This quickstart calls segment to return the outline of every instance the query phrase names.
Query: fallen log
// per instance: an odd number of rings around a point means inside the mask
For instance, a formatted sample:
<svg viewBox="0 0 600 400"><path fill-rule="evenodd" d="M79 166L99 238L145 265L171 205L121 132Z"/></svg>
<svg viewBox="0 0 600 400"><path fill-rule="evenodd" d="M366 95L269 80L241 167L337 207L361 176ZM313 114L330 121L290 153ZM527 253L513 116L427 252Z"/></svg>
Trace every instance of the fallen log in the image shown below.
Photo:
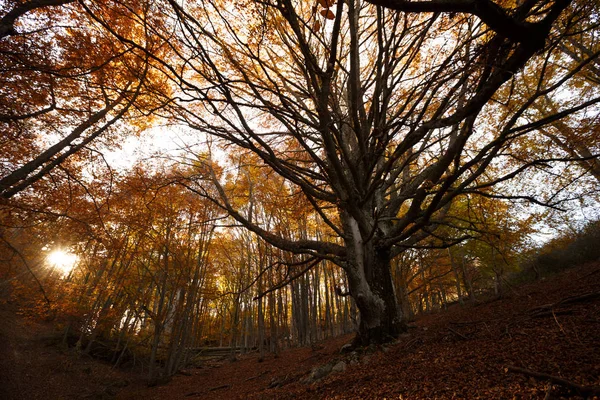
<svg viewBox="0 0 600 400"><path fill-rule="evenodd" d="M576 295L567 297L557 302L552 304L548 304L532 308L527 311L527 313L534 317L538 314L542 313L546 313L551 310L565 305L584 302L590 301L595 299L600 298L600 292L594 292L590 293L586 293L581 295Z"/></svg>
<svg viewBox="0 0 600 400"><path fill-rule="evenodd" d="M584 386L575 383L560 377L534 371L528 370L523 368L512 366L507 366L505 371L509 372L518 373L535 378L535 379L549 381L553 383L575 391L579 395L585 398L592 395L596 396L600 395L600 387Z"/></svg>

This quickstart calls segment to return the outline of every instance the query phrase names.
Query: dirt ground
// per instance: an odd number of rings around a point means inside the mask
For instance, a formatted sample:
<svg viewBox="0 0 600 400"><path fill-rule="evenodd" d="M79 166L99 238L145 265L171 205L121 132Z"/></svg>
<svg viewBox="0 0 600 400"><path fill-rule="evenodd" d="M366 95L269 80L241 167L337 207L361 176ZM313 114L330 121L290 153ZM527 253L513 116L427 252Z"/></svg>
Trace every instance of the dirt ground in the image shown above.
<svg viewBox="0 0 600 400"><path fill-rule="evenodd" d="M72 349L64 349L60 346L61 332L56 331L50 322L36 322L22 316L14 304L0 304L0 400L26 400L93 399L112 399L117 391L137 376L133 374L114 370L108 365L86 357L78 357Z"/></svg>
<svg viewBox="0 0 600 400"><path fill-rule="evenodd" d="M600 388L600 263L592 263L541 281L509 290L505 298L485 303L453 306L449 310L420 318L409 332L390 345L341 355L340 348L351 340L351 336L336 338L312 347L286 350L277 357L269 356L261 363L254 354L242 356L240 360L185 370L163 386L147 387L142 375L116 370L98 361L77 357L72 350L61 350L57 334L49 324L30 322L16 314L16 307L4 304L0 309L0 399L333 399L535 399L582 398L576 391L544 379L536 379L513 368L555 376L580 386ZM344 372L331 372L319 380L314 377L315 368L336 366Z"/></svg>

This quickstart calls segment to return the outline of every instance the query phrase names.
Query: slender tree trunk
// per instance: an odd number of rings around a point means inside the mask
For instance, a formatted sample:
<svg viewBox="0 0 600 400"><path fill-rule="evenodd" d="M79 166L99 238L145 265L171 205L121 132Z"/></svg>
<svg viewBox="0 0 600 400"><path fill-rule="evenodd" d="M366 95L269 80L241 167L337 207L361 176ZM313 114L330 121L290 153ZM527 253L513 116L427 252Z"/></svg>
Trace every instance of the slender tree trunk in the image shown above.
<svg viewBox="0 0 600 400"><path fill-rule="evenodd" d="M164 246L163 258L164 268L161 272L162 276L161 283L161 287L156 288L160 293L157 307L154 310L154 334L152 346L149 366L148 381L150 386L156 385L158 379L156 367L156 361L158 349L161 339L165 322L163 318L167 287L167 281L169 269L169 249L170 227L167 227L166 234L166 242Z"/></svg>
<svg viewBox="0 0 600 400"><path fill-rule="evenodd" d="M440 296L442 303L443 308L446 309L447 309L447 300L446 291L443 285L440 285Z"/></svg>
<svg viewBox="0 0 600 400"><path fill-rule="evenodd" d="M460 277L458 271L455 260L450 250L451 249L448 249L448 253L450 260L451 266L454 274L458 300L461 305L464 305L464 303L460 281Z"/></svg>
<svg viewBox="0 0 600 400"><path fill-rule="evenodd" d="M158 349L160 342L164 326L160 316L161 316L163 312L163 308L165 300L165 293L166 285L163 285L157 309L155 312L156 316L154 320L154 332L149 365L148 380L150 386L156 385L158 378L156 370L156 362Z"/></svg>
<svg viewBox="0 0 600 400"><path fill-rule="evenodd" d="M263 304L264 298L259 296L258 301L257 309L258 317L257 315L258 323L258 341L259 361L264 361L265 351L264 347L265 336L264 332L265 330ZM262 293L263 289L262 278L261 276L258 280L258 293Z"/></svg>
<svg viewBox="0 0 600 400"><path fill-rule="evenodd" d="M276 317L276 301L274 292L270 292L268 296L269 317L270 331L270 351L277 355L278 351L278 321ZM272 286L273 284L272 270L270 268L268 275L269 284Z"/></svg>
<svg viewBox="0 0 600 400"><path fill-rule="evenodd" d="M318 265L313 271L311 275L312 279L312 299L311 312L312 316L311 321L311 337L313 343L319 341L319 331L320 329L319 322L319 272Z"/></svg>
<svg viewBox="0 0 600 400"><path fill-rule="evenodd" d="M465 258L463 255L461 262L461 266L463 278L468 294L470 301L473 302L476 300L474 291L471 278L469 276L466 269Z"/></svg>
<svg viewBox="0 0 600 400"><path fill-rule="evenodd" d="M230 345L231 352L230 357L231 360L234 361L236 360L236 350L238 342L237 343L238 337L239 313L239 308L240 299L238 294L234 301L234 312L232 318L231 328Z"/></svg>

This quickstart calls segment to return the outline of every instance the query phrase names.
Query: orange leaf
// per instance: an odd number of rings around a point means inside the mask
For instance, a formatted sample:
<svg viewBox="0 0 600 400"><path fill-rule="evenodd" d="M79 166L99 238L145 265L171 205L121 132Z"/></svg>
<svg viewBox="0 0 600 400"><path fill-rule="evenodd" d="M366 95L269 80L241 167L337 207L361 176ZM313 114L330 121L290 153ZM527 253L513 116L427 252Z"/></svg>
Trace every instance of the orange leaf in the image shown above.
<svg viewBox="0 0 600 400"><path fill-rule="evenodd" d="M334 13L330 10L328 9L323 9L325 10L321 10L321 13L325 18L330 19L334 19L335 17Z"/></svg>
<svg viewBox="0 0 600 400"><path fill-rule="evenodd" d="M337 0L317 0L317 1L322 7L327 8L328 8L334 5L336 1Z"/></svg>

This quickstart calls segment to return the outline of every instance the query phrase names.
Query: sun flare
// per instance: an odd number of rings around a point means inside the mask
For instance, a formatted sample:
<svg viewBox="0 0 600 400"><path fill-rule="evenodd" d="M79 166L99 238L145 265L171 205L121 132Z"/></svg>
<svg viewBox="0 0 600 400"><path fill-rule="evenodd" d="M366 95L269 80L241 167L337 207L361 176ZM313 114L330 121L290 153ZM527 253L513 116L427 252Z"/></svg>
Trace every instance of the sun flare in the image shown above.
<svg viewBox="0 0 600 400"><path fill-rule="evenodd" d="M62 250L55 250L48 255L47 259L50 264L57 269L62 272L63 275L67 275L74 267L78 259L76 255L72 253L68 253Z"/></svg>

